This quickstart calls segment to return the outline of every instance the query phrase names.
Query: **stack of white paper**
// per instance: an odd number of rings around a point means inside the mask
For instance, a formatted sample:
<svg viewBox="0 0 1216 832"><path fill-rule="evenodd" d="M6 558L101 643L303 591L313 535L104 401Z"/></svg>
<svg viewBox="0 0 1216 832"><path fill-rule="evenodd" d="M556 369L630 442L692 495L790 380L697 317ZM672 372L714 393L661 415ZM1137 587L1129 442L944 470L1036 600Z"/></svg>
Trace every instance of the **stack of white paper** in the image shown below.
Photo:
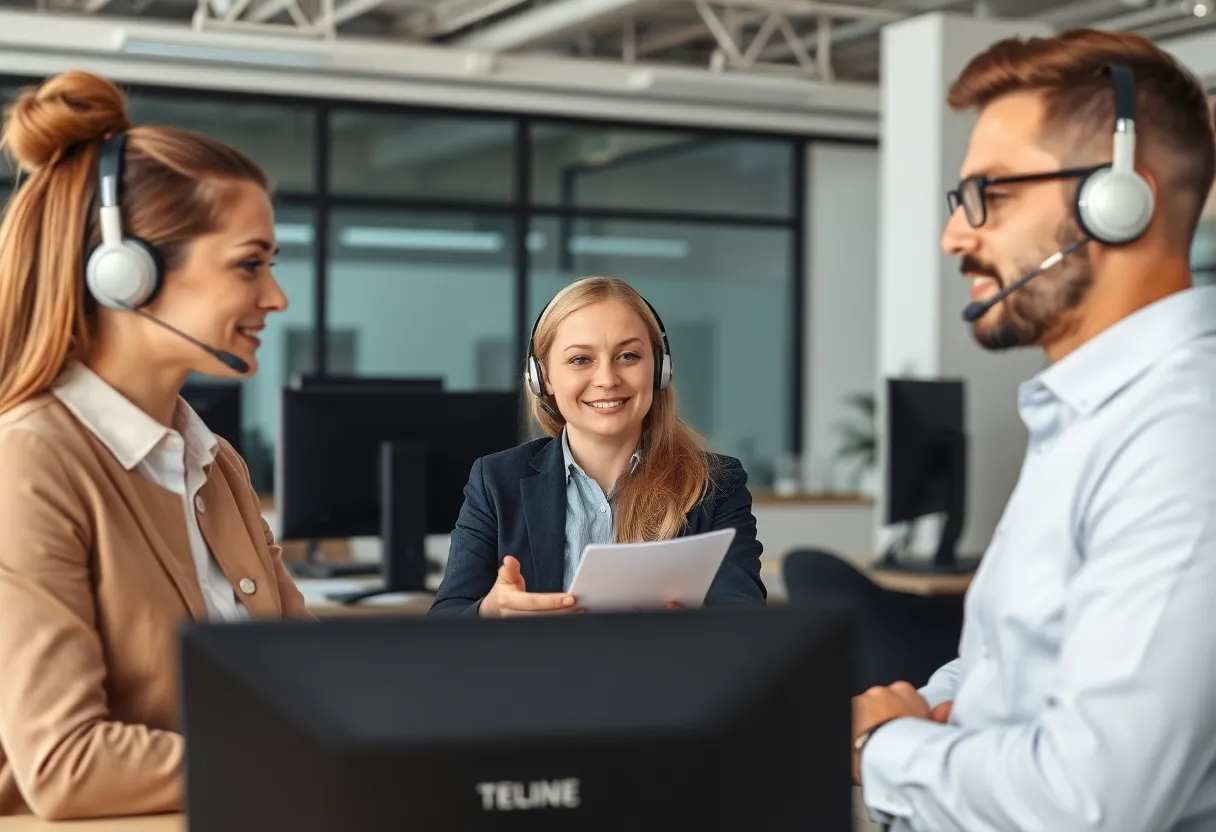
<svg viewBox="0 0 1216 832"><path fill-rule="evenodd" d="M626 544L593 544L586 547L570 588L578 606L589 611L663 608L673 601L685 608L701 607L736 533L732 528L664 541Z"/></svg>

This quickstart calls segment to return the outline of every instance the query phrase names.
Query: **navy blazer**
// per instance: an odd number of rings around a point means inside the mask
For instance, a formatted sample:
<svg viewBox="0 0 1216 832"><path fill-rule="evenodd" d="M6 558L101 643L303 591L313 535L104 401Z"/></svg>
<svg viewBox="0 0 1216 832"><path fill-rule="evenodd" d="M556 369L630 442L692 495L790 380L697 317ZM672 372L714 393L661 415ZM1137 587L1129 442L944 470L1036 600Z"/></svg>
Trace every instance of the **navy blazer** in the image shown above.
<svg viewBox="0 0 1216 832"><path fill-rule="evenodd" d="M528 592L562 592L565 566L565 520L567 505L567 485L561 439L542 438L480 459L472 466L463 504L452 535L446 572L429 614L441 615L478 615L480 602L495 584L498 570L506 555L517 557ZM714 485L710 493L689 512L680 536L733 527L737 533L705 600L705 605L765 604L767 594L759 573L761 552L746 474L737 458L713 456Z"/></svg>

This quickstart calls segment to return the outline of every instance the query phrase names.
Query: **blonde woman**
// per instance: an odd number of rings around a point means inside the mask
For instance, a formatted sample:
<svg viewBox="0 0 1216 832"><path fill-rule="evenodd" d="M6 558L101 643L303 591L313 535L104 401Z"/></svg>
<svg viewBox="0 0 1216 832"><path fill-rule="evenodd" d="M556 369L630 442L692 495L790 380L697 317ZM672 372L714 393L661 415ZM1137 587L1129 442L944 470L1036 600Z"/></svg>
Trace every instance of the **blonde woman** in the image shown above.
<svg viewBox="0 0 1216 832"><path fill-rule="evenodd" d="M734 527L735 539L705 600L706 605L764 605L767 593L759 575L761 550L745 474L738 460L708 452L702 439L677 416L670 351L657 313L631 286L617 278L593 277L573 283L558 294L538 318L532 335L527 378L532 416L548 436L475 462L452 540L446 573L431 613L492 616L577 611L577 601L568 591L583 548L592 543L652 541Z"/></svg>
<svg viewBox="0 0 1216 832"><path fill-rule="evenodd" d="M228 443L213 436L177 393L191 372L233 377L255 372L258 334L268 315L286 308L286 300L270 271L275 229L265 175L243 154L203 136L166 127L130 127L121 91L98 76L73 71L21 92L5 113L2 145L27 176L8 203L0 231L0 643L0 816L32 813L52 819L181 811L183 738L179 732L176 641L183 620L308 617L302 597L285 572L243 463Z"/></svg>

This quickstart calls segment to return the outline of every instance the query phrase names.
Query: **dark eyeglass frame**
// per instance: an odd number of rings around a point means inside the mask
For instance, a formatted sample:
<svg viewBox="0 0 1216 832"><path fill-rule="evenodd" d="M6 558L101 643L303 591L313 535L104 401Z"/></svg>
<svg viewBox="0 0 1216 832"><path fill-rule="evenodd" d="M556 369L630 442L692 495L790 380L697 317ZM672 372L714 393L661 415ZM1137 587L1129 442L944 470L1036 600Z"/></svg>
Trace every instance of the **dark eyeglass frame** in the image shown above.
<svg viewBox="0 0 1216 832"><path fill-rule="evenodd" d="M1102 168L1108 166L1104 164L1080 168L1067 168L1055 171L999 177L974 176L961 180L957 188L946 193L949 216L953 216L960 206L963 207L966 218L971 227L978 228L984 225L987 219L987 208L986 189L990 186L1031 183L1036 182L1085 177ZM974 200L974 205L968 202L969 198Z"/></svg>

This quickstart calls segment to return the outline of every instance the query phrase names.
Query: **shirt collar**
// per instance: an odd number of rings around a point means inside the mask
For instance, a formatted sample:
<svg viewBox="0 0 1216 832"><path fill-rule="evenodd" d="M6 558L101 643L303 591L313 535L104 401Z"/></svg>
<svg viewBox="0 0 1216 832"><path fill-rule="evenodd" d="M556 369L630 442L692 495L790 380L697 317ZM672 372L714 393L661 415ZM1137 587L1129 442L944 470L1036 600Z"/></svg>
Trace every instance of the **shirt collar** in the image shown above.
<svg viewBox="0 0 1216 832"><path fill-rule="evenodd" d="M159 423L82 363L72 361L51 387L51 391L78 420L88 428L126 470L132 470L150 455L166 438L176 433L183 437L187 453L204 465L213 461L218 449L218 441L191 407L180 396L175 409L173 430Z"/></svg>
<svg viewBox="0 0 1216 832"><path fill-rule="evenodd" d="M574 471L586 475L574 459L568 443L567 432L564 427L560 435L564 464L563 470L566 472L566 481L568 485L571 477ZM634 472L639 464L641 459L640 454L640 447L631 455L630 462L630 473Z"/></svg>
<svg viewBox="0 0 1216 832"><path fill-rule="evenodd" d="M1079 414L1092 414L1154 365L1188 342L1216 330L1216 287L1200 287L1177 292L1141 309L1100 333L1023 385L1019 401L1025 405L1041 400L1044 392L1053 395Z"/></svg>

